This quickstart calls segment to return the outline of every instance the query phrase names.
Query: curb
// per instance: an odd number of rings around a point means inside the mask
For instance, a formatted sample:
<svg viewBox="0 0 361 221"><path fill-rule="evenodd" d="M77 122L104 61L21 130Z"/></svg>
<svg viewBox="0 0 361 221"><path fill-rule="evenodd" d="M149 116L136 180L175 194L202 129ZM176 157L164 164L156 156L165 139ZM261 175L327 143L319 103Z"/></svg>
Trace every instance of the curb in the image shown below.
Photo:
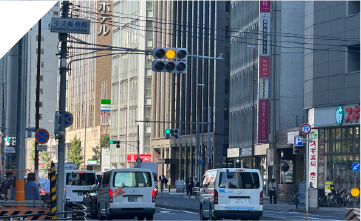
<svg viewBox="0 0 361 221"><path fill-rule="evenodd" d="M178 210L182 210L191 212L195 212L197 213L199 212L198 209L194 208L195 207L183 206L174 206L163 204L155 204L156 207L169 209Z"/></svg>
<svg viewBox="0 0 361 221"><path fill-rule="evenodd" d="M338 213L339 215L339 211L322 211L315 209L310 209L312 210L308 210L308 213L320 214L329 213ZM304 213L307 211L304 209L289 209L288 212L293 212ZM346 212L346 209L345 210Z"/></svg>

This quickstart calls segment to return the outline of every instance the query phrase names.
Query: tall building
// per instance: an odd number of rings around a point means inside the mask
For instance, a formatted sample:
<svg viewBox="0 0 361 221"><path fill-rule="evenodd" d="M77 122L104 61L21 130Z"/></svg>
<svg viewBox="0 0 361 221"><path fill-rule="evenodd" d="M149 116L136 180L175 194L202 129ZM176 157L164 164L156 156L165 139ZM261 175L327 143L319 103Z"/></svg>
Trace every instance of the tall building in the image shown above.
<svg viewBox="0 0 361 221"><path fill-rule="evenodd" d="M176 180L181 179L185 180L190 177L197 177L199 164L200 175L204 173L205 165L198 162L202 159L206 163L207 133L207 128L205 124L197 127L197 123L205 123L211 118L210 130L212 154L209 168L219 168L224 166L228 144L229 78L229 40L227 31L229 27L230 11L230 2L218 1L156 1L153 6L154 14L154 47L170 47L187 48L189 55L209 56L213 58L200 58L188 56L187 63L187 74L159 73L153 71L152 88L152 120L157 122L152 123L152 133L151 144L153 152L153 161L160 163L159 173L169 178L171 184L175 184ZM180 128L180 138L165 139L165 132L166 128ZM196 132L197 128L200 133L198 147ZM223 55L223 60L211 59ZM210 116L208 116L208 107L210 107ZM195 156L198 151L199 159Z"/></svg>
<svg viewBox="0 0 361 221"><path fill-rule="evenodd" d="M325 187L332 184L335 189L349 189L360 186L360 174L356 173L355 179L353 175L352 164L356 162L360 163L360 62L360 1L322 1L320 2L305 2L305 40L306 46L304 52L305 69L304 76L304 107L308 113L308 121L316 138L314 145L310 146L310 161L309 178L315 187ZM355 186L354 179L358 180ZM310 38L307 36L315 36Z"/></svg>
<svg viewBox="0 0 361 221"><path fill-rule="evenodd" d="M281 164L287 162L290 166L287 184L298 185L298 180L303 180L303 155L293 155L293 145L287 141L288 136L298 134L299 127L308 118L303 109L303 75L304 71L303 54L304 18L305 10L304 2L282 1L232 1L231 18L231 74L230 83L231 87L230 112L230 146L228 160L232 167L244 167L260 169L263 180L264 190L267 190L267 185L272 177L276 179L277 183L283 183L281 176ZM274 153L267 163L267 155Z"/></svg>
<svg viewBox="0 0 361 221"><path fill-rule="evenodd" d="M140 121L151 120L152 100L151 95L152 87L151 89L152 76L151 65L152 57L143 53L134 53L127 51L113 55L112 68L112 106L111 117L112 121L111 128L111 139L121 141L120 148L118 148L114 145L111 146L111 155L110 162L114 168L118 168L129 167L131 162L134 162L134 158L129 157L129 162L126 156L133 154L137 154L137 138L138 136L137 125L139 125L139 153L148 155L152 154L150 147L150 138L151 128L149 123L135 121ZM153 31L153 1L114 1L113 12L113 46L143 50L152 50L155 41L152 36Z"/></svg>
<svg viewBox="0 0 361 221"><path fill-rule="evenodd" d="M101 99L110 99L111 65L111 56L105 56L110 51L96 51L96 48L100 48L100 45L111 45L112 39L111 27L108 19L105 23L101 23L103 17L110 17L112 6L111 1L74 1L72 7L73 9L69 16L91 20L90 35L78 34L71 34L70 52L68 62L70 69L67 78L66 110L73 114L73 124L67 128L66 135L67 151L69 150L71 141L75 136L81 140L81 145L84 155L84 162L81 168L86 168L94 162L90 161L95 154L94 148L100 147L100 140L103 134L110 134L109 129L110 119L108 111L101 111ZM100 3L105 3L104 8Z"/></svg>

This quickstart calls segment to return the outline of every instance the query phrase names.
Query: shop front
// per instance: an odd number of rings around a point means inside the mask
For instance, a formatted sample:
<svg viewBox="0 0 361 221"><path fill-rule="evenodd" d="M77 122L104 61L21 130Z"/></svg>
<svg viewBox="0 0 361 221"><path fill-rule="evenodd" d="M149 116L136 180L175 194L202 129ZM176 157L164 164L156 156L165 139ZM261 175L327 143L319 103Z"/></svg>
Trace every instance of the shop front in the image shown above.
<svg viewBox="0 0 361 221"><path fill-rule="evenodd" d="M317 134L318 148L317 146L318 159L316 162L317 168L316 177L310 177L313 175L309 174L310 180L314 180L315 187L325 189L326 192L330 192L332 188L337 189L346 189L350 190L354 187L360 187L360 172L355 173L352 169L352 164L356 162L360 163L360 131L359 116L360 104L356 104L352 105L339 106L331 107L317 108L309 110L309 121L314 130ZM355 176L357 182L355 185ZM309 164L313 164L311 160Z"/></svg>

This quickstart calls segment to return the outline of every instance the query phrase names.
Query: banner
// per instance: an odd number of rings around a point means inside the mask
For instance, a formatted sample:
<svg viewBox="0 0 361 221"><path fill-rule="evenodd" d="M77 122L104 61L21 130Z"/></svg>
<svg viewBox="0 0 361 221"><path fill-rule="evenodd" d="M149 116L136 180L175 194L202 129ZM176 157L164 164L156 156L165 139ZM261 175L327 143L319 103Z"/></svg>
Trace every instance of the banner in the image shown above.
<svg viewBox="0 0 361 221"><path fill-rule="evenodd" d="M270 1L260 1L260 12L270 12Z"/></svg>
<svg viewBox="0 0 361 221"><path fill-rule="evenodd" d="M151 154L141 154L139 155L142 160L142 162L152 162L151 159ZM128 154L127 157L127 162L130 163L135 162L138 156L137 154Z"/></svg>
<svg viewBox="0 0 361 221"><path fill-rule="evenodd" d="M259 29L260 33L259 40L260 38L259 51L259 56L270 56L270 13L260 13L259 24Z"/></svg>
<svg viewBox="0 0 361 221"><path fill-rule="evenodd" d="M308 174L309 178L309 182L308 186L310 187L317 188L318 178L318 170L317 172L318 164L318 147L319 149L318 140L318 129L312 129L311 133L309 135L309 140L310 138L308 150L309 152L309 160L308 158L309 164L308 166L309 168Z"/></svg>
<svg viewBox="0 0 361 221"><path fill-rule="evenodd" d="M274 164L274 149L267 149L267 166L273 166Z"/></svg>
<svg viewBox="0 0 361 221"><path fill-rule="evenodd" d="M259 108L258 127L258 143L268 143L268 124L269 106L269 101L267 100L259 100Z"/></svg>

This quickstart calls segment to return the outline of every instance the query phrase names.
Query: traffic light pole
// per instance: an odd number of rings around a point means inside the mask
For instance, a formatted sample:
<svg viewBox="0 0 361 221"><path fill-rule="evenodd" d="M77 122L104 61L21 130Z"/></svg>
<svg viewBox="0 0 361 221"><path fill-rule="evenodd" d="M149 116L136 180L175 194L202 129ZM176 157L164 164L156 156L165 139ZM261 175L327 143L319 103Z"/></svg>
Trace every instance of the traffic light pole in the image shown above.
<svg viewBox="0 0 361 221"><path fill-rule="evenodd" d="M59 33L59 40L61 41L60 62L60 82L59 103L60 123L58 146L58 174L57 178L58 178L56 189L57 189L56 208L56 212L62 212L64 209L64 184L65 162L65 113L66 91L66 71L67 63L66 65L67 59L67 33ZM63 9L62 18L68 18L69 6L69 1L63 1ZM57 215L61 218L63 218L63 214Z"/></svg>
<svg viewBox="0 0 361 221"><path fill-rule="evenodd" d="M211 108L209 105L208 110L208 117L207 128L208 126L207 131L207 160L206 169L207 171L210 167L210 159L212 155L211 151L210 142L210 132L211 116Z"/></svg>

